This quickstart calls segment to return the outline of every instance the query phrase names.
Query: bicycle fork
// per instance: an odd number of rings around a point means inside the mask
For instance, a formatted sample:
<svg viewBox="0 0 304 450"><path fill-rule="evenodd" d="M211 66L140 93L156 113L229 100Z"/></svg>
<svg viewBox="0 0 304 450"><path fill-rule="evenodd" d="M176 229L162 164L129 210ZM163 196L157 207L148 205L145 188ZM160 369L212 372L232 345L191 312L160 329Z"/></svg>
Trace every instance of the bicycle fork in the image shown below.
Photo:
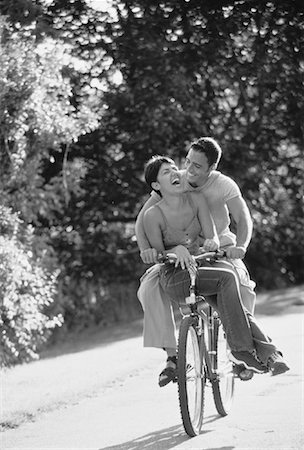
<svg viewBox="0 0 304 450"><path fill-rule="evenodd" d="M210 311L207 315L203 310L200 314L204 314L204 317L199 317L198 332L200 353L200 357L202 362L206 369L206 374L202 374L208 378L211 383L218 380L218 374L214 371L213 366L213 360L216 356L216 351L214 348L214 336L212 332L214 329L213 321L216 319L210 314ZM204 328L204 322L207 323L208 329L206 330ZM209 346L206 345L206 338L208 340ZM206 337L206 331L208 334Z"/></svg>

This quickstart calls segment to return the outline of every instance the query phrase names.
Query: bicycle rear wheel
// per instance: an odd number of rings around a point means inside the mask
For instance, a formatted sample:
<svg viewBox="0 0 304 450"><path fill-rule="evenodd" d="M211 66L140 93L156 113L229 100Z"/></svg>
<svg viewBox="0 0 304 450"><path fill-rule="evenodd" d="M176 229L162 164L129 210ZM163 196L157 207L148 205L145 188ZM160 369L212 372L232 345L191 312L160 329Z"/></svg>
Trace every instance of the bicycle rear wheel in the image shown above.
<svg viewBox="0 0 304 450"><path fill-rule="evenodd" d="M179 336L177 368L178 387L180 410L185 431L191 437L197 436L200 432L202 424L204 407L204 390L205 386L204 371L201 359L199 341L196 329L198 318L191 316L185 316L180 324Z"/></svg>
<svg viewBox="0 0 304 450"><path fill-rule="evenodd" d="M217 411L222 416L226 416L231 408L234 394L234 381L233 363L228 359L229 348L227 343L222 325L217 317L214 321L214 336L213 343L214 357L213 361L214 365L213 369L217 372L218 378L212 382L212 387L214 400Z"/></svg>

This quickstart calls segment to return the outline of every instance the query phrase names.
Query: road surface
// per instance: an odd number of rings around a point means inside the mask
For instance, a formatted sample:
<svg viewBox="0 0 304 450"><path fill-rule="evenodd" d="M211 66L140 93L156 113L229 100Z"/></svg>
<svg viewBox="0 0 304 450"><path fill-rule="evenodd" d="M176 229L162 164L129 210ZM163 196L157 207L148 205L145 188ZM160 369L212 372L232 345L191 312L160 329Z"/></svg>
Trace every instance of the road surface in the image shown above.
<svg viewBox="0 0 304 450"><path fill-rule="evenodd" d="M205 419L201 435L194 438L188 438L182 427L177 397L177 386L172 384L160 389L157 384L157 377L163 365L164 353L155 349L143 349L140 335L98 345L92 350L85 350L76 354L61 356L57 363L66 364L69 358L70 364L76 357L80 372L88 358L94 358L95 366L100 367L100 385L94 388L86 398L65 404L54 411L39 414L33 422L22 424L17 428L5 431L2 435L2 448L6 450L18 449L41 450L51 449L74 450L161 450L186 449L239 450L252 449L256 450L273 449L277 450L304 449L303 425L304 421L303 358L304 353L303 338L304 321L303 316L304 306L285 309L277 305L276 315L269 315L271 307L264 302L260 307L259 321L283 352L292 369L285 374L275 377L267 375L256 375L249 383L237 380L234 404L229 416L221 419L216 413L211 394L211 388L207 392ZM77 371L71 370L71 377L77 377Z"/></svg>

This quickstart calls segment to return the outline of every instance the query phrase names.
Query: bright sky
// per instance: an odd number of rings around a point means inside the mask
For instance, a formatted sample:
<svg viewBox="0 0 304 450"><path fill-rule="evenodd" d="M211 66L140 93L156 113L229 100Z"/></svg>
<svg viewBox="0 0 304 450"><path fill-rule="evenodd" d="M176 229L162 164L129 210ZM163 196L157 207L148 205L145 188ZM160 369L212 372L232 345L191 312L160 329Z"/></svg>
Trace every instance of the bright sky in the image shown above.
<svg viewBox="0 0 304 450"><path fill-rule="evenodd" d="M111 7L112 1L110 0L86 0L89 5L95 9L103 11L113 11L113 8ZM122 81L123 81L121 72L118 70L116 70L112 77L113 81L118 85L122 83ZM94 86L103 89L102 84L99 80L93 78L92 82Z"/></svg>
<svg viewBox="0 0 304 450"><path fill-rule="evenodd" d="M86 0L89 5L94 8L98 10L106 11L110 9L111 7L111 0Z"/></svg>

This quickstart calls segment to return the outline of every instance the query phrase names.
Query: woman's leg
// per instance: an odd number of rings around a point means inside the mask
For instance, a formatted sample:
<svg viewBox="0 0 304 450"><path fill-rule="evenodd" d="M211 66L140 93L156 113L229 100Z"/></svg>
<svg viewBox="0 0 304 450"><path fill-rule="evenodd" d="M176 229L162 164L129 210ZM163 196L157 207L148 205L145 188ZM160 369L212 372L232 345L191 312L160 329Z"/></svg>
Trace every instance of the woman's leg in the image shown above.
<svg viewBox="0 0 304 450"><path fill-rule="evenodd" d="M168 357L172 355L173 349L176 349L176 330L172 307L170 300L161 287L159 278L160 266L156 265L147 270L141 279L141 283L137 293L139 301L141 302L144 313L144 318L143 337L144 347L170 348L169 349Z"/></svg>
<svg viewBox="0 0 304 450"><path fill-rule="evenodd" d="M159 376L159 385L164 386L174 379L176 375L176 363L177 345L175 333L176 331L175 323L171 301L161 287L159 278L160 266L156 265L146 271L141 279L141 283L137 293L139 301L141 302L144 312L144 326L143 331L144 347L156 347L164 349L167 354L166 366Z"/></svg>

